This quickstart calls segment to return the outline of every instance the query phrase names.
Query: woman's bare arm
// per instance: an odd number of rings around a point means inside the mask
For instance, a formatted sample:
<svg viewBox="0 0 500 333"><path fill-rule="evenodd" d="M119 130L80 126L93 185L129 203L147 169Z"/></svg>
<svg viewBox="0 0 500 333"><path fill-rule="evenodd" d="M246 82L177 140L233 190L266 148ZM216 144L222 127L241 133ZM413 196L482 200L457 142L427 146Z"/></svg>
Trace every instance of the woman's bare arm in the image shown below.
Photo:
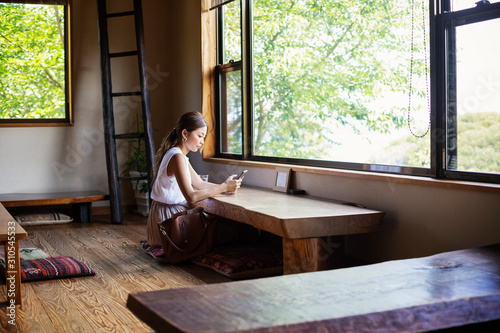
<svg viewBox="0 0 500 333"><path fill-rule="evenodd" d="M224 192L234 192L241 186L241 180L234 180L235 175L230 176L223 184L202 184L197 181L203 182L199 176L194 172L196 176L195 178L191 173L193 185L188 181L188 176L191 172L191 166L186 166L183 155L177 154L172 157L169 163L167 170L167 174L175 176L180 189L188 203L192 205L197 202ZM195 188L192 186L194 185L200 188Z"/></svg>

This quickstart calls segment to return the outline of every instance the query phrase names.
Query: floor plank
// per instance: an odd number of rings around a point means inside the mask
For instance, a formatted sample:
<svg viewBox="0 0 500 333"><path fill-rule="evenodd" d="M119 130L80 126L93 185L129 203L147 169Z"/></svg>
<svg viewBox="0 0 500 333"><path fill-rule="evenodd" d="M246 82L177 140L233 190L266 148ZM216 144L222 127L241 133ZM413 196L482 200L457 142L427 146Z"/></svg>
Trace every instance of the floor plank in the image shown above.
<svg viewBox="0 0 500 333"><path fill-rule="evenodd" d="M209 270L191 264L171 265L156 262L141 250L139 243L146 236L146 218L134 215L126 215L123 225L112 225L108 216L94 216L92 223L72 223L59 225L37 226L26 227L28 238L20 242L21 247L38 247L53 256L71 256L83 261L97 272L97 276L23 283L23 305L15 308L15 326L10 325L4 285L0 290L0 322L3 332L151 332L151 328L136 318L126 307L128 294L144 291L185 287L204 284L228 282L228 279Z"/></svg>

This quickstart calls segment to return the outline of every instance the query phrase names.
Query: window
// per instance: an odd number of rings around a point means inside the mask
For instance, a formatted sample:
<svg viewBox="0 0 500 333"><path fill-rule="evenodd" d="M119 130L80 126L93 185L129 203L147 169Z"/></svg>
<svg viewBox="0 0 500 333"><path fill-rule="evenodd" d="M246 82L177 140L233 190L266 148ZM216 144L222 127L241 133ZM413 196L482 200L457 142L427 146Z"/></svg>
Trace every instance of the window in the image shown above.
<svg viewBox="0 0 500 333"><path fill-rule="evenodd" d="M0 125L64 124L71 122L69 97L68 46L68 1L58 0L0 1L0 11L2 19L0 23Z"/></svg>
<svg viewBox="0 0 500 333"><path fill-rule="evenodd" d="M225 92L221 97L221 108L225 110L221 115L220 124L221 122L221 152L228 154L238 155L242 155L242 104L241 93L242 89L241 74L241 64L233 64L231 63L227 66L220 66L220 82L221 90Z"/></svg>
<svg viewBox="0 0 500 333"><path fill-rule="evenodd" d="M447 88L446 95L446 111L444 118L446 137L446 154L444 164L444 175L451 178L496 181L500 172L500 63L488 60L500 57L500 41L496 38L487 38L500 30L500 3L494 5L479 1L475 7L464 1L454 0L452 4L452 12L443 15L443 36L447 42L443 60L447 64L443 72L444 80Z"/></svg>
<svg viewBox="0 0 500 333"><path fill-rule="evenodd" d="M500 182L499 98L500 66L494 61L499 55L499 42L492 37L499 28L499 3L458 0L427 1L423 0L343 1L321 0L235 0L217 8L218 48L216 84L218 89L216 109L218 136L216 155L222 157L349 169L496 182Z"/></svg>
<svg viewBox="0 0 500 333"><path fill-rule="evenodd" d="M220 91L225 93L220 94L220 109L225 110L220 115L219 122L221 131L220 140L220 151L225 154L230 154L234 156L241 155L243 151L242 146L243 131L242 130L242 81L241 50L241 9L239 1L234 1L219 8L222 13L219 17L219 42L218 53L219 62L224 65L218 66L219 76L219 83Z"/></svg>

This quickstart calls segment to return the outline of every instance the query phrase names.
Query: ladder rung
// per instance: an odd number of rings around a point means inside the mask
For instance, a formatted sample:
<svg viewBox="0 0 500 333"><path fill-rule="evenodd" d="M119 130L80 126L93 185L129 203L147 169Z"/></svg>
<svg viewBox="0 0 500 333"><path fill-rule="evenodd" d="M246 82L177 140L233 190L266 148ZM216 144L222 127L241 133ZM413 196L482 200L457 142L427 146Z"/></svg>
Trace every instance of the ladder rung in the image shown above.
<svg viewBox="0 0 500 333"><path fill-rule="evenodd" d="M109 56L111 58L121 57L134 56L138 55L138 51L126 51L128 52L124 52L110 53Z"/></svg>
<svg viewBox="0 0 500 333"><path fill-rule="evenodd" d="M135 15L135 11L129 11L125 12L121 12L113 13L106 14L107 19L108 18L117 17L126 16Z"/></svg>
<svg viewBox="0 0 500 333"><path fill-rule="evenodd" d="M142 94L139 90L138 92L129 92L113 93L111 94L113 98L114 97L131 96L138 96Z"/></svg>
<svg viewBox="0 0 500 333"><path fill-rule="evenodd" d="M143 133L126 133L122 134L115 134L114 137L116 139L129 139L140 138L144 138L145 136L145 134Z"/></svg>
<svg viewBox="0 0 500 333"><path fill-rule="evenodd" d="M149 178L146 176L141 176L139 177L118 177L118 180L121 181L131 181L142 180L146 180Z"/></svg>

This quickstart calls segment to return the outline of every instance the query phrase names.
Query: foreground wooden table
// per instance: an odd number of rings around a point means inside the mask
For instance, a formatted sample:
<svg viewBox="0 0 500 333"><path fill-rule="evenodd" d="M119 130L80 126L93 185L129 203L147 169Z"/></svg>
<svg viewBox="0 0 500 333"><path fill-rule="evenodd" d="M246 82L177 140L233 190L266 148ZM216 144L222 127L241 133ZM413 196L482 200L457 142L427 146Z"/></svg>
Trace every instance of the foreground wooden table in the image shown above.
<svg viewBox="0 0 500 333"><path fill-rule="evenodd" d="M139 318L158 332L354 332L409 332L433 330L492 320L500 318L500 245L490 247L450 252L423 258L394 261L359 267L274 277L270 278L147 292L129 295L127 306Z"/></svg>
<svg viewBox="0 0 500 333"><path fill-rule="evenodd" d="M4 250L6 261L6 275L7 281L6 286L7 290L6 293L8 298L9 304L22 304L21 280L20 265L19 240L25 239L27 237L27 233L14 219L8 212L0 202L0 243L4 245Z"/></svg>
<svg viewBox="0 0 500 333"><path fill-rule="evenodd" d="M249 224L256 228L270 232L283 238L283 248L284 274L315 271L339 267L338 255L343 247L343 236L347 235L373 232L381 230L384 212L357 207L346 202L322 199L303 195L290 195L261 188L241 187L236 195L221 195L201 201L198 205L202 206L208 212L236 221Z"/></svg>

